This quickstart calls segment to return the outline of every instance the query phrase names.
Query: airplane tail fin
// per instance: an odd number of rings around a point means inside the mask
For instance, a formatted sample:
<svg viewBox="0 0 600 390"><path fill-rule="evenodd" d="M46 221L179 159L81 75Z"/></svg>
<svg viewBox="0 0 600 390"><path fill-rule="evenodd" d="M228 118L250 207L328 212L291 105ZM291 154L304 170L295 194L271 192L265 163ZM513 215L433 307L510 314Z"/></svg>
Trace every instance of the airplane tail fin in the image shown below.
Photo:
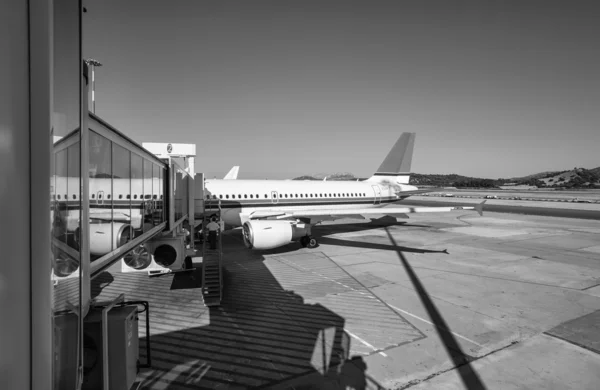
<svg viewBox="0 0 600 390"><path fill-rule="evenodd" d="M239 170L239 166L234 166L226 175L223 179L224 180L233 180L237 179L238 174Z"/></svg>
<svg viewBox="0 0 600 390"><path fill-rule="evenodd" d="M416 133L402 133L378 169L367 181L378 182L392 180L400 184L408 184L409 182L412 158Z"/></svg>

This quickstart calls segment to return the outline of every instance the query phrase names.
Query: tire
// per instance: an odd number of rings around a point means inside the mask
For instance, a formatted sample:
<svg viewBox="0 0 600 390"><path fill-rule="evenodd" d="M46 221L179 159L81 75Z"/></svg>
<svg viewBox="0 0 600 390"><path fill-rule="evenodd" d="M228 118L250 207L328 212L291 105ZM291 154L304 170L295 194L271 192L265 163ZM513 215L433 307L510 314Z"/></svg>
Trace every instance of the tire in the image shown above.
<svg viewBox="0 0 600 390"><path fill-rule="evenodd" d="M313 249L311 248L315 248L319 246L317 239L313 237L309 237L307 247Z"/></svg>

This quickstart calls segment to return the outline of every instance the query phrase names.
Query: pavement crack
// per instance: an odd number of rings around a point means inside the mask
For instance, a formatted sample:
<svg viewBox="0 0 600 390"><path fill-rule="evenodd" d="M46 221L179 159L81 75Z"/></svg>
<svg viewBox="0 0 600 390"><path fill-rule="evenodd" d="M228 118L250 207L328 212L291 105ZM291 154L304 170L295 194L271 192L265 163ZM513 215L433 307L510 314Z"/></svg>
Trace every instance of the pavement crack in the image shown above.
<svg viewBox="0 0 600 390"><path fill-rule="evenodd" d="M519 343L519 341L513 341L507 345L500 347L489 352L479 357L472 357L468 355L465 355L463 363L444 370L439 371L429 375L422 379L414 379L399 387L393 388L396 390L404 390L443 374L450 371L458 369L463 366L477 361L498 352L511 347Z"/></svg>

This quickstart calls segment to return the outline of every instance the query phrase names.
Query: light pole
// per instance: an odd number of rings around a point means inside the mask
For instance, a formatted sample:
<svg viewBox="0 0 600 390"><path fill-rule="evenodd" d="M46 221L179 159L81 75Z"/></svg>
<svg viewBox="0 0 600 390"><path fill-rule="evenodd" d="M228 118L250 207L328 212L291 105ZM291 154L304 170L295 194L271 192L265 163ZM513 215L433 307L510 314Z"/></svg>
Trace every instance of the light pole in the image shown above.
<svg viewBox="0 0 600 390"><path fill-rule="evenodd" d="M98 66L98 67L103 65L99 62L99 61L90 58L90 59L85 60L86 64L91 67L92 88L92 111L95 115L95 67Z"/></svg>

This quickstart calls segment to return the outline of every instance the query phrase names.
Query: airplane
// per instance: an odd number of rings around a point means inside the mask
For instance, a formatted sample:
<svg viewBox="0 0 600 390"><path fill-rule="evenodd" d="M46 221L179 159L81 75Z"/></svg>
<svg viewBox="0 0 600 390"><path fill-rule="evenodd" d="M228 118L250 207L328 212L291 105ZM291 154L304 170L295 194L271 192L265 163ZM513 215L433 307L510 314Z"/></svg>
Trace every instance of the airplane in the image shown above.
<svg viewBox="0 0 600 390"><path fill-rule="evenodd" d="M249 248L259 250L276 248L297 240L305 247L314 248L319 244L311 234L311 228L324 221L348 218L363 218L373 215L382 215L400 218L408 218L407 214L427 212L446 212L456 210L475 210L481 215L484 202L474 207L384 207L413 195L427 193L437 189L419 189L408 184L416 133L403 133L372 177L363 181L306 181L284 180L237 180L238 166L234 166L223 180L205 180L205 210L209 215L221 209L221 217L228 228L242 226L245 245ZM144 179L89 178L90 206L90 253L95 256L101 256L122 245L154 223L163 212L162 178ZM51 187L52 207L50 217L53 233L57 236L69 234L76 239L80 216L79 209L79 195L70 189L79 189L79 179L75 177L62 177L56 176ZM151 183L156 190L153 194L143 193L142 187Z"/></svg>
<svg viewBox="0 0 600 390"><path fill-rule="evenodd" d="M317 240L311 233L311 228L324 221L348 218L365 218L372 215L381 215L404 218L408 218L407 213L446 212L457 210L476 210L481 216L484 201L477 206L455 207L387 207L410 196L430 192L437 189L420 189L409 184L410 172L416 133L403 133L389 152L375 173L369 178L363 181L310 181L276 180L205 180L205 215L210 215L220 210L222 220L228 228L242 227L243 239L247 248L259 250L271 249L286 245L294 241L299 241L303 247L314 248L318 246Z"/></svg>

